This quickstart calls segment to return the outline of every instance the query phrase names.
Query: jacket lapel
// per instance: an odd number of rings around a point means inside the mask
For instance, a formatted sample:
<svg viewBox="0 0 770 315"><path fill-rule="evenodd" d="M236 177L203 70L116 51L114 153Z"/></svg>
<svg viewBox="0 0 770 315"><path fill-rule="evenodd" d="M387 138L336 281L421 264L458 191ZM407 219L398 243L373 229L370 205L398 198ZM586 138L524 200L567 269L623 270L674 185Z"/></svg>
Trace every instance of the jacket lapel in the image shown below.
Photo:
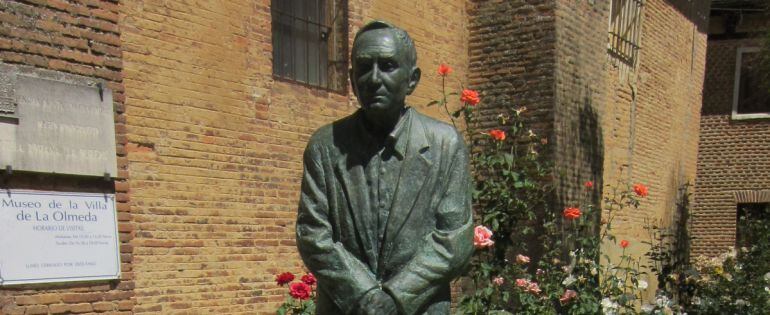
<svg viewBox="0 0 770 315"><path fill-rule="evenodd" d="M426 131L418 114L414 112L409 130L409 141L407 145L405 156L399 177L392 205L389 212L384 239L381 249L380 261L386 258L392 249L392 241L399 233L409 218L413 210L418 197L422 194L424 184L428 177L432 162L432 158L430 148L430 143L427 138Z"/></svg>
<svg viewBox="0 0 770 315"><path fill-rule="evenodd" d="M354 153L350 153L340 157L336 165L336 171L349 206L349 215L352 219L358 243L360 244L368 261L367 262L372 271L376 270L377 259L375 245L376 226L371 228L370 206L363 162L358 155Z"/></svg>

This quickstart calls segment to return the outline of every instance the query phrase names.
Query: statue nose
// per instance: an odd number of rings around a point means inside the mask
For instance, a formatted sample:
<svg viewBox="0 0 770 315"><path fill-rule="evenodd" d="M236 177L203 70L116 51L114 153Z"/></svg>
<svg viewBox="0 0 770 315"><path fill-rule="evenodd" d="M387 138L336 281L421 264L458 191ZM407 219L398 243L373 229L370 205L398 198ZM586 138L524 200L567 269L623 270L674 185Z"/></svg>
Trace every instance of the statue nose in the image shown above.
<svg viewBox="0 0 770 315"><path fill-rule="evenodd" d="M369 79L370 83L375 84L373 85L378 85L382 83L382 73L379 68L377 64L375 63L372 67L372 69L370 73L370 77Z"/></svg>

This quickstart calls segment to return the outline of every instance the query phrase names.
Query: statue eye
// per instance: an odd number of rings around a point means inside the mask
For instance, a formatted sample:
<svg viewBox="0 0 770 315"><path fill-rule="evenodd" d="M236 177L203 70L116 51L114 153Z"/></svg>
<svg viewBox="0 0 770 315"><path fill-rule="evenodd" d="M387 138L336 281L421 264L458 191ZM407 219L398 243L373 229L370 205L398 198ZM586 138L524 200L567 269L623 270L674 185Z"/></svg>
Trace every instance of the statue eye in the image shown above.
<svg viewBox="0 0 770 315"><path fill-rule="evenodd" d="M384 61L380 66L380 70L382 71L389 72L394 70L399 67L398 66L394 61Z"/></svg>

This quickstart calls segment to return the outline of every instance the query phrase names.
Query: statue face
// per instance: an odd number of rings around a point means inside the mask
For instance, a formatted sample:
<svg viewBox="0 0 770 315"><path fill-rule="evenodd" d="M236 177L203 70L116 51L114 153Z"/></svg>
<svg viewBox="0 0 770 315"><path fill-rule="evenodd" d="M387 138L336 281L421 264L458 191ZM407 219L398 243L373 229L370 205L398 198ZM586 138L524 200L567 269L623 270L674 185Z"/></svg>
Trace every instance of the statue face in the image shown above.
<svg viewBox="0 0 770 315"><path fill-rule="evenodd" d="M404 106L406 96L412 93L419 79L419 69L414 66L414 61L410 61L405 49L392 31L388 29L376 29L362 33L356 41L352 57L351 79L354 91L367 117L372 121L397 117Z"/></svg>

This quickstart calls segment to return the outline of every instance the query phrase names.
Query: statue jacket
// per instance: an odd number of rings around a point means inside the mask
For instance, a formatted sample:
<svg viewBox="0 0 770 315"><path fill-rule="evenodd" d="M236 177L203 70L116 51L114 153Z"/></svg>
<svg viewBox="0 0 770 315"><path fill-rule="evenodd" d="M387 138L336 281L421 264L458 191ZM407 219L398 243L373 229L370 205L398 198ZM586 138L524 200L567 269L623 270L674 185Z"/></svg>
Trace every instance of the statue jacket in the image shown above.
<svg viewBox="0 0 770 315"><path fill-rule="evenodd" d="M397 175L392 174L394 191L385 220L376 220L370 206L373 202L366 170L367 157L362 148L368 140L360 129L363 119L361 111L319 129L310 139L303 156L304 169L296 230L297 246L305 264L318 280L317 315L354 314L359 301L368 291L380 288L394 298L401 314L449 314L450 298L449 282L463 271L473 252L473 234L467 149L461 136L450 126L408 108L401 121L401 135L392 143L395 154Z"/></svg>

